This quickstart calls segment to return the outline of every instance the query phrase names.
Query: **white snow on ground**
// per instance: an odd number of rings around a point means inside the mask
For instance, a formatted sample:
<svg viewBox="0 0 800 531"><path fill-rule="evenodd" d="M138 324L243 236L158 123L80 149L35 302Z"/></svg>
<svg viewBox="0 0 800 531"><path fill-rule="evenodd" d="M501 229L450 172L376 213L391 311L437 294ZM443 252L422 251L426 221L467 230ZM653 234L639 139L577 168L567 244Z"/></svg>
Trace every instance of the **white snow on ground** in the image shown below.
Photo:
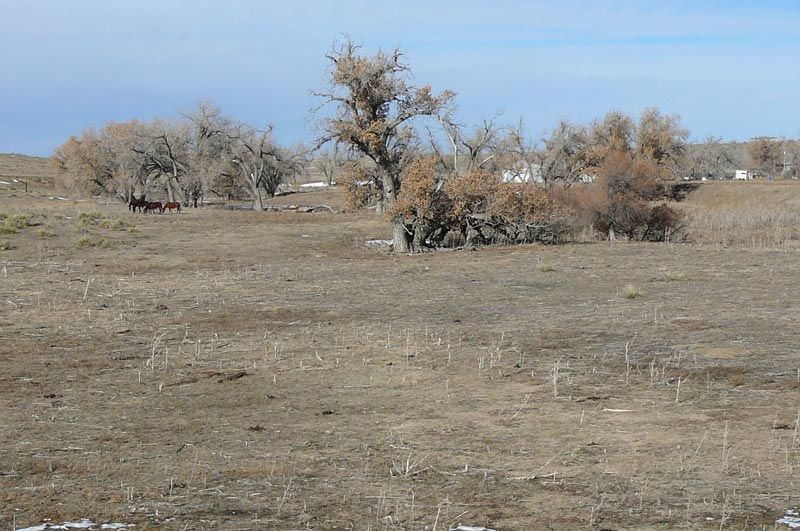
<svg viewBox="0 0 800 531"><path fill-rule="evenodd" d="M776 520L776 524L780 524L785 525L792 529L800 528L800 516L796 510L791 509L786 511L786 515L780 519Z"/></svg>
<svg viewBox="0 0 800 531"><path fill-rule="evenodd" d="M98 529L96 523L88 519L82 519L77 522L66 522L59 524L46 523L36 526L19 529L16 531L36 531L59 530L67 531L75 529ZM127 529L135 526L135 524L111 523L100 525L99 529Z"/></svg>
<svg viewBox="0 0 800 531"><path fill-rule="evenodd" d="M388 240L376 239L374 240L370 240L366 241L366 245L369 246L376 246L389 245L393 244L393 240Z"/></svg>
<svg viewBox="0 0 800 531"><path fill-rule="evenodd" d="M5 181L0 181L0 185L9 185L12 183Z"/></svg>
<svg viewBox="0 0 800 531"><path fill-rule="evenodd" d="M299 187L302 188L315 188L328 187L327 183L323 182L311 182L309 183L305 183L300 185Z"/></svg>

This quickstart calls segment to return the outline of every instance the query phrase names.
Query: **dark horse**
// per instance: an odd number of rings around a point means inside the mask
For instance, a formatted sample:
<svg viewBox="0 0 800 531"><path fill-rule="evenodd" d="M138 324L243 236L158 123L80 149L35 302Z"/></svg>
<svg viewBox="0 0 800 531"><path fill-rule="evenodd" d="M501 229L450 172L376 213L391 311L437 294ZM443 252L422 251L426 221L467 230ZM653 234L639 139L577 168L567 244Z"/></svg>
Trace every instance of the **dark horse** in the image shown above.
<svg viewBox="0 0 800 531"><path fill-rule="evenodd" d="M162 202L146 202L144 208L143 212L146 214L149 211L153 212L158 209L159 213L163 213L164 208L163 207L161 203Z"/></svg>
<svg viewBox="0 0 800 531"><path fill-rule="evenodd" d="M134 195L131 195L129 206L129 210L136 213L137 207L141 212L145 208L147 203L145 199L144 194L142 197L137 199Z"/></svg>
<svg viewBox="0 0 800 531"><path fill-rule="evenodd" d="M167 210L171 213L173 209L177 209L178 213L182 213L180 203L176 202L168 202L164 204L162 211L163 213L163 210Z"/></svg>

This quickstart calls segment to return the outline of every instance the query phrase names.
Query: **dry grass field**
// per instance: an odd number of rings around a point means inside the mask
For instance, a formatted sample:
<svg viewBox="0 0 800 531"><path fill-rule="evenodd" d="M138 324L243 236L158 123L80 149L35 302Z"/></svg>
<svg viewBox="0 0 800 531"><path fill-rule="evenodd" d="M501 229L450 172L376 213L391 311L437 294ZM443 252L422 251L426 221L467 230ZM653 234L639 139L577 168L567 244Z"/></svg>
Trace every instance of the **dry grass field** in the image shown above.
<svg viewBox="0 0 800 531"><path fill-rule="evenodd" d="M29 191L48 192L53 191L55 178L53 165L50 158L39 157L17 154L0 153L0 199L8 192L24 190L27 181Z"/></svg>
<svg viewBox="0 0 800 531"><path fill-rule="evenodd" d="M461 524L499 529L657 528L769 529L800 502L800 364L796 335L800 319L799 249L794 239L674 244L588 244L505 247L399 256L365 245L366 240L388 237L389 227L371 214L245 212L207 208L162 215L131 214L121 204L51 200L31 193L0 197L0 529L79 520L136 524L135 529L449 529ZM331 203L333 191L303 195L303 204ZM703 195L685 207L697 210L708 200Z"/></svg>

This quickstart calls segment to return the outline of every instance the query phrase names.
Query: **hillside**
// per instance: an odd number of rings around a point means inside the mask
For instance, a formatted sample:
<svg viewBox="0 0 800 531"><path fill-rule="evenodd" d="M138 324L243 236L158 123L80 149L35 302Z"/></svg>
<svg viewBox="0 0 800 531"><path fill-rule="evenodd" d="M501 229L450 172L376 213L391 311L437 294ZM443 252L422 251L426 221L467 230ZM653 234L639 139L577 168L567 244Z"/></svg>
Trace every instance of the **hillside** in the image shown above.
<svg viewBox="0 0 800 531"><path fill-rule="evenodd" d="M51 193L55 186L55 172L49 157L38 157L13 153L0 153L0 190L6 190L23 191L27 182L29 191L44 193Z"/></svg>

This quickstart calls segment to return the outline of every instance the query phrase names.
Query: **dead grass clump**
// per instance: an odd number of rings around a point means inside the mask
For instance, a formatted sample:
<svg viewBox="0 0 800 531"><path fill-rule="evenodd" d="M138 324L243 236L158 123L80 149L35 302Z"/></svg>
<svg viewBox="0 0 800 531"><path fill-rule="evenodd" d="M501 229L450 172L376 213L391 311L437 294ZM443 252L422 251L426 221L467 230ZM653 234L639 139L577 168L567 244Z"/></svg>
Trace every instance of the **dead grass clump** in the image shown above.
<svg viewBox="0 0 800 531"><path fill-rule="evenodd" d="M6 240L0 240L0 250L10 250L15 248L13 244L10 241Z"/></svg>
<svg viewBox="0 0 800 531"><path fill-rule="evenodd" d="M97 224L101 228L109 230L124 230L129 229L134 227L134 225L128 221L123 219L115 218L117 219L104 219Z"/></svg>
<svg viewBox="0 0 800 531"><path fill-rule="evenodd" d="M33 225L33 216L30 214L12 214L0 213L0 234L15 234L20 230L28 226Z"/></svg>
<svg viewBox="0 0 800 531"><path fill-rule="evenodd" d="M88 212L80 212L78 216L79 221L84 222L91 222L93 223L105 218L105 216L102 212L98 211L90 211Z"/></svg>
<svg viewBox="0 0 800 531"><path fill-rule="evenodd" d="M750 367L739 365L732 366L714 366L703 369L703 374L705 379L713 381L721 381L731 387L739 387L748 384L752 385L758 379L753 373Z"/></svg>
<svg viewBox="0 0 800 531"><path fill-rule="evenodd" d="M78 215L78 227L82 230L86 230L93 227L97 225L99 221L104 219L105 215L101 212L97 211L91 211L89 212L80 212Z"/></svg>
<svg viewBox="0 0 800 531"><path fill-rule="evenodd" d="M557 270L555 265L553 263L547 262L541 262L538 267L539 271L544 272L554 272Z"/></svg>
<svg viewBox="0 0 800 531"><path fill-rule="evenodd" d="M81 248L108 248L112 247L112 243L105 238L88 235L86 235L79 238L76 243L76 247Z"/></svg>
<svg viewBox="0 0 800 531"><path fill-rule="evenodd" d="M46 227L41 229L40 228L37 232L37 236L41 238L51 238L55 236L55 233L50 229Z"/></svg>
<svg viewBox="0 0 800 531"><path fill-rule="evenodd" d="M629 299L634 299L639 297L643 295L643 292L641 288L632 284L628 284L623 288L622 295L623 297Z"/></svg>

